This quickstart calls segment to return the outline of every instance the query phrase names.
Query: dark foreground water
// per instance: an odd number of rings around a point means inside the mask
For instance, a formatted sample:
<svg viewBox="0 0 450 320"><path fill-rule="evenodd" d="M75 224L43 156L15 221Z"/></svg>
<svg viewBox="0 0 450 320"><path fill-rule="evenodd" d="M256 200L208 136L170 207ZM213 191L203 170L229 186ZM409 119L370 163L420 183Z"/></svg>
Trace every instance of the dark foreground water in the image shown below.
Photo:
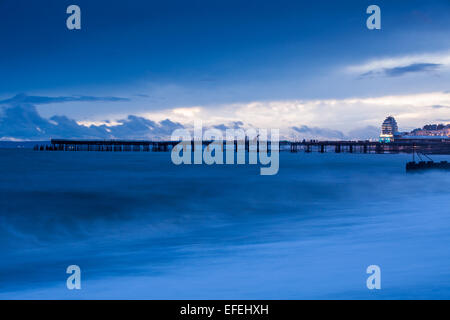
<svg viewBox="0 0 450 320"><path fill-rule="evenodd" d="M34 152L30 150L0 150L0 298L99 298L200 299L395 298L450 298L450 172L430 172L422 174L405 174L404 167L410 156L404 155L299 154L281 153L279 174L275 176L259 176L259 166L176 166L171 163L169 153ZM69 291L66 287L66 267L73 264L80 265L82 272L82 289ZM366 268L373 264L381 266L381 290L368 290Z"/></svg>

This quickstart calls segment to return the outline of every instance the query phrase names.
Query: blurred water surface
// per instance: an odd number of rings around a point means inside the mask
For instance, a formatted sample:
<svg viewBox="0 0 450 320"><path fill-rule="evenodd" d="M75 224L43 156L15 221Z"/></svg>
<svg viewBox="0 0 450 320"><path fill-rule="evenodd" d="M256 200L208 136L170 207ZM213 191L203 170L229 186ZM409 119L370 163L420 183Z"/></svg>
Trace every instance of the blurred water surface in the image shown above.
<svg viewBox="0 0 450 320"><path fill-rule="evenodd" d="M417 174L405 174L405 163L411 159L408 155L320 154L280 153L280 172L274 176L260 176L258 165L172 165L169 153L36 152L29 150L2 149L0 155L0 298L81 299L318 299L450 298L450 211L449 207L450 173L437 171ZM78 264L82 271L82 289L69 291L66 287L66 266ZM371 264L381 266L382 290L368 290L366 268Z"/></svg>

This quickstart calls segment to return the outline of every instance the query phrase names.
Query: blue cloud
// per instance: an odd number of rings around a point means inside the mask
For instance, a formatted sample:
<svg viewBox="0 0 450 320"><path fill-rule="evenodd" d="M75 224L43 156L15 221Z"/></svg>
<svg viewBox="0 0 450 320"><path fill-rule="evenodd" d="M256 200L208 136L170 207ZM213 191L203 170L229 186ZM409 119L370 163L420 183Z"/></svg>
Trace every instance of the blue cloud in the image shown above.
<svg viewBox="0 0 450 320"><path fill-rule="evenodd" d="M28 140L47 140L51 138L68 138L91 139L168 139L173 131L178 128L184 128L180 123L173 122L168 119L158 122L153 121L139 116L130 115L125 119L119 120L117 125L96 125L86 126L78 124L76 121L65 116L57 115L47 119L40 116L34 104L21 102L13 99L3 100L6 101L14 100L14 103L8 103L2 102L5 106L0 109L0 138L6 139L10 138ZM43 101L39 99L30 99L33 101Z"/></svg>
<svg viewBox="0 0 450 320"><path fill-rule="evenodd" d="M432 105L434 106L430 106L434 109L441 109L450 108L450 106L438 105Z"/></svg>
<svg viewBox="0 0 450 320"><path fill-rule="evenodd" d="M106 97L86 96L60 96L56 97L40 96L30 96L22 93L8 99L0 100L0 104L16 104L20 103L41 104L61 103L68 102L73 102L77 101L82 102L94 102L99 101L108 102L129 101L129 98L115 97L110 96Z"/></svg>
<svg viewBox="0 0 450 320"><path fill-rule="evenodd" d="M405 74L408 73L427 72L436 70L437 68L441 66L441 64L429 63L415 63L407 66L401 67L390 68L384 69L384 73L388 76L400 76Z"/></svg>
<svg viewBox="0 0 450 320"><path fill-rule="evenodd" d="M374 140L378 138L380 133L380 129L379 127L371 126L365 126L367 127L358 128L350 131L347 135L348 139L355 139L368 140L372 139Z"/></svg>
<svg viewBox="0 0 450 320"><path fill-rule="evenodd" d="M309 127L305 125L303 125L299 127L294 126L292 129L297 132L302 134L305 135L305 138L313 137L316 139L324 138L327 139L343 139L346 137L345 136L341 131L324 128L313 127Z"/></svg>
<svg viewBox="0 0 450 320"><path fill-rule="evenodd" d="M228 129L242 129L244 124L242 121L234 121L228 124L224 124L214 125L213 128L218 129L224 131Z"/></svg>
<svg viewBox="0 0 450 320"><path fill-rule="evenodd" d="M443 64L429 63L415 63L406 66L390 68L386 68L368 71L360 75L360 78L364 78L380 76L394 77L398 77L410 73L417 73L435 71Z"/></svg>

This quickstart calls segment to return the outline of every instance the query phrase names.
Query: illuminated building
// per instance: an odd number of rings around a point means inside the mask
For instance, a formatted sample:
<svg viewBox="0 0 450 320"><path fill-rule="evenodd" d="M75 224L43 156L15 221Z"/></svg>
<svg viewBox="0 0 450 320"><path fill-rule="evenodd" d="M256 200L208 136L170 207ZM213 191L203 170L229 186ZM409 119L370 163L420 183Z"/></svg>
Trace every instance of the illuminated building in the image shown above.
<svg viewBox="0 0 450 320"><path fill-rule="evenodd" d="M384 121L381 128L380 141L381 142L389 143L394 141L395 137L398 133L398 126L396 121L393 116L388 116Z"/></svg>

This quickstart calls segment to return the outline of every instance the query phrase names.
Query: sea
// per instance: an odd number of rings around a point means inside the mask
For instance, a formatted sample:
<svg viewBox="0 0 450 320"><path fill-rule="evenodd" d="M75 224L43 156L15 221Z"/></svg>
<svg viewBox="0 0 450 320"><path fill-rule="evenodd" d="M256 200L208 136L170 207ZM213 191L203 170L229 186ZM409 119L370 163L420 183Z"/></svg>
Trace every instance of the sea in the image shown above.
<svg viewBox="0 0 450 320"><path fill-rule="evenodd" d="M279 173L271 176L260 176L260 165L173 165L169 152L50 152L14 148L0 150L0 299L450 299L450 172L438 171L407 173L404 166L412 157L406 154L293 153L281 151ZM68 290L67 285L67 266L78 265L81 271L81 290ZM369 289L367 268L374 265L380 268L380 289ZM450 160L445 156L433 156L434 160Z"/></svg>

